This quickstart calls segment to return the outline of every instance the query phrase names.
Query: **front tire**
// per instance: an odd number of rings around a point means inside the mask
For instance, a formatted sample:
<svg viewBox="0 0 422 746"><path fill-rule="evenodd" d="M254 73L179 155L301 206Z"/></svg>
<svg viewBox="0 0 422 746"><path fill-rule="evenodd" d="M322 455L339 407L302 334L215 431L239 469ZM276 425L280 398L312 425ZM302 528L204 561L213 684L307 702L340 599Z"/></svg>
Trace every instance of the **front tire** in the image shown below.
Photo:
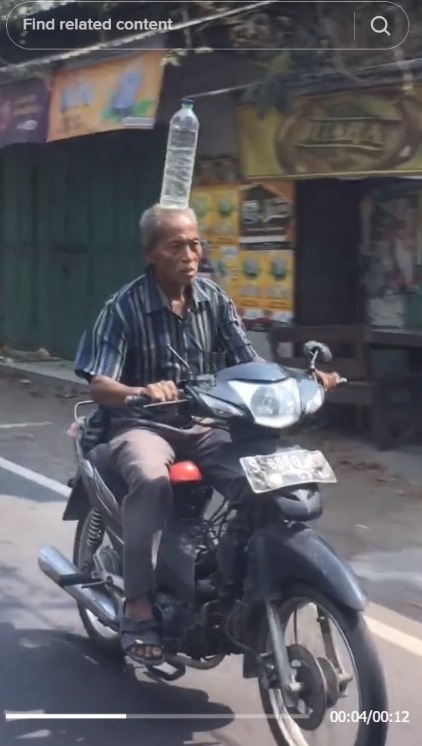
<svg viewBox="0 0 422 746"><path fill-rule="evenodd" d="M362 613L341 606L309 587L295 587L290 590L287 597L277 605L283 627L283 612L294 605L295 600L307 600L326 612L335 622L341 633L353 659L357 681L360 692L359 713L382 713L387 714L388 708L385 679L378 655L371 636ZM287 721L283 718L277 719L270 690L261 676L259 682L260 695L264 711L268 718L269 727L278 746L301 746L306 743L306 731L300 729L304 739L292 737L287 730ZM388 732L388 723L384 722L378 716L367 722L360 720L353 746L385 746ZM258 638L259 642L259 653L268 650L269 631L267 619L263 618Z"/></svg>
<svg viewBox="0 0 422 746"><path fill-rule="evenodd" d="M83 605L78 604L78 612L84 628L89 638L100 648L108 654L118 657L123 657L123 652L120 643L120 638L118 633L106 627L90 612ZM84 566L84 559L86 556L88 534L93 510L88 510L84 516L79 519L76 529L73 552L73 563L81 570L91 573L93 568Z"/></svg>

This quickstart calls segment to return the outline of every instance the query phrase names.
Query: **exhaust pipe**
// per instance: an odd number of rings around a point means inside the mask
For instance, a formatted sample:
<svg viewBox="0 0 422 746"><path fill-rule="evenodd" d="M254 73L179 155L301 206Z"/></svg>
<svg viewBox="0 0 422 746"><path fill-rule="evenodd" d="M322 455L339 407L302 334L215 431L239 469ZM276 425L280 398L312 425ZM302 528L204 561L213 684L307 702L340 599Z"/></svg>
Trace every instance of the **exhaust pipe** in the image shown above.
<svg viewBox="0 0 422 746"><path fill-rule="evenodd" d="M41 549L38 556L38 565L42 572L60 587L78 603L92 613L106 626L117 629L118 624L113 601L99 586L87 587L80 583L68 585L64 584L68 576L80 576L81 574L79 569L54 547L46 546Z"/></svg>

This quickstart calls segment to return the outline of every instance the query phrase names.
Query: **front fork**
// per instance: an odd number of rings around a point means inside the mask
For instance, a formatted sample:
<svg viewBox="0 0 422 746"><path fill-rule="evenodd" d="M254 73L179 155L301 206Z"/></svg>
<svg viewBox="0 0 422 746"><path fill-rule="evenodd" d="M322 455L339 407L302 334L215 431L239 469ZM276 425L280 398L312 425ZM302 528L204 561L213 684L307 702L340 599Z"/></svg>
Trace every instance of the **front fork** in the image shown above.
<svg viewBox="0 0 422 746"><path fill-rule="evenodd" d="M273 606L270 602L266 601L265 606L272 647L272 653L268 654L274 657L277 671L277 678L286 703L293 703L291 698L297 696L301 689L301 684L296 681L296 677L290 662L285 642L285 635L279 618Z"/></svg>
<svg viewBox="0 0 422 746"><path fill-rule="evenodd" d="M285 641L284 630L273 604L266 600L265 606L272 647L272 652L267 653L265 657L272 657L275 661L278 685L281 689L287 705L292 705L302 689L301 683L296 680L295 672L291 666ZM338 658L327 617L319 609L318 619L321 629L326 656L333 665L336 671L339 689L338 696L345 696L347 687L353 677L344 671Z"/></svg>

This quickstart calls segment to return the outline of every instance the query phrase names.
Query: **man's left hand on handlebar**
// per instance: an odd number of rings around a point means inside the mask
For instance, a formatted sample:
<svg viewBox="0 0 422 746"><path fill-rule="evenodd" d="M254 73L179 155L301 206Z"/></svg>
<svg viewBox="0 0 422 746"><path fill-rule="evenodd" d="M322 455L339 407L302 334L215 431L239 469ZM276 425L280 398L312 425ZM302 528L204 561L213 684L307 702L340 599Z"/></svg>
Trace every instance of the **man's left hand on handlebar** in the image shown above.
<svg viewBox="0 0 422 746"><path fill-rule="evenodd" d="M141 392L151 398L152 402L169 402L178 400L180 397L180 392L176 385L173 381L160 381L146 386Z"/></svg>

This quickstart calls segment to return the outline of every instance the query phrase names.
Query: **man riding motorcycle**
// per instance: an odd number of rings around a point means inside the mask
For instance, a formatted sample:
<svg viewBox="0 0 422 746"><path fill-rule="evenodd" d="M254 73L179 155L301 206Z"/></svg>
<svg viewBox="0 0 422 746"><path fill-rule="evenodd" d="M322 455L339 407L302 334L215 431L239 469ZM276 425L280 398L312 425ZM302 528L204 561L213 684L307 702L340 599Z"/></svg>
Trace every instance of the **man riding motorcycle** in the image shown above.
<svg viewBox="0 0 422 746"><path fill-rule="evenodd" d="M89 380L91 398L100 406L86 433L87 449L103 439L109 443L109 459L128 485L128 493L122 506L124 543L123 570L126 600L120 622L121 643L125 654L144 665L159 665L164 658L153 610L154 579L152 553L154 535L162 529L171 503L172 495L168 469L175 460L186 459L194 461L210 484L228 498L234 477L222 464L219 453L230 437L226 432L197 425L183 428L176 408L163 407L163 417L153 422L139 418L125 409L125 397L146 394L154 402L173 402L179 399L178 385L186 376L181 357L197 375L210 373L211 352L224 354L227 367L259 358L248 340L232 300L212 281L197 276L202 253L196 216L192 210L167 210L155 204L142 215L140 225L147 266L146 273L126 285L107 301L90 332L84 334L80 343L75 364L76 374ZM317 376L326 389L334 387L339 381L337 374L326 374L318 371Z"/></svg>

